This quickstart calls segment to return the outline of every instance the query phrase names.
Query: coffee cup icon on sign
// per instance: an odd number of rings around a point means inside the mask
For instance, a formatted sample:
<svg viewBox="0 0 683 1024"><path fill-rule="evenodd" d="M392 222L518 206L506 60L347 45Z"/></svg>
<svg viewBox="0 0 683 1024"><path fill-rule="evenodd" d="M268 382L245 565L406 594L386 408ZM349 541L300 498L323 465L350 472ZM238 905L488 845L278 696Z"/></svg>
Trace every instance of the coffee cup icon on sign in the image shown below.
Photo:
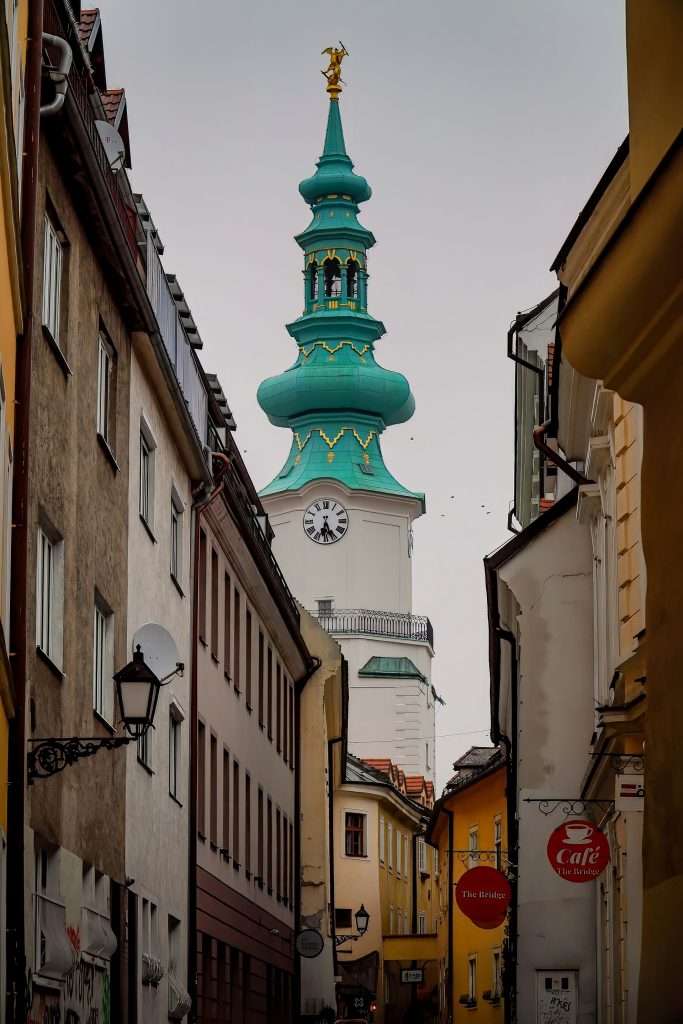
<svg viewBox="0 0 683 1024"><path fill-rule="evenodd" d="M594 829L589 825L581 823L567 823L565 826L565 842L572 845L585 845L591 842L592 836Z"/></svg>

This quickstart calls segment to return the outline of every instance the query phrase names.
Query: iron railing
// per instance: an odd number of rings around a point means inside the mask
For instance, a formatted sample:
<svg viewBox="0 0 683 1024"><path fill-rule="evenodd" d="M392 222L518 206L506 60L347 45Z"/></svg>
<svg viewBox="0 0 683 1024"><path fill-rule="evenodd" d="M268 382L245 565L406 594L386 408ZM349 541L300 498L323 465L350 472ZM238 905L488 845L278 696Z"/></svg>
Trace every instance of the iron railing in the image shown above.
<svg viewBox="0 0 683 1024"><path fill-rule="evenodd" d="M428 617L396 612L364 609L336 609L330 612L322 610L315 610L311 612L318 620L321 626L332 635L364 634L427 643L433 647L433 627Z"/></svg>

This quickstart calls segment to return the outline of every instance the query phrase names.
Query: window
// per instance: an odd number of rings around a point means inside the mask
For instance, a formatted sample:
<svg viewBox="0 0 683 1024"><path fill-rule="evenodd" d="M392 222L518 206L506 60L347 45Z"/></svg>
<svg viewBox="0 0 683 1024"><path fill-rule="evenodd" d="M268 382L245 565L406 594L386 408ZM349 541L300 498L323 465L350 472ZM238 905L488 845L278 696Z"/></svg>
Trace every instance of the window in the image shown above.
<svg viewBox="0 0 683 1024"><path fill-rule="evenodd" d="M409 873L409 864L408 841L408 836L404 834L403 839L403 872L404 880L407 881Z"/></svg>
<svg viewBox="0 0 683 1024"><path fill-rule="evenodd" d="M429 742L426 742L425 747L425 769L429 771L431 767L430 758L430 746Z"/></svg>
<svg viewBox="0 0 683 1024"><path fill-rule="evenodd" d="M426 873L426 846L424 840L421 838L417 838L417 851L418 869L420 873Z"/></svg>
<svg viewBox="0 0 683 1024"><path fill-rule="evenodd" d="M403 912L403 934L409 934L408 927L408 913L405 909Z"/></svg>
<svg viewBox="0 0 683 1024"><path fill-rule="evenodd" d="M283 726L282 730L283 734L282 743L283 749L282 753L285 764L288 764L289 754L289 739L288 716L288 696L289 688L287 678L283 669L283 679L282 677L283 689L282 697L283 705L282 711L283 719Z"/></svg>
<svg viewBox="0 0 683 1024"><path fill-rule="evenodd" d="M269 645L267 656L267 735L271 741L273 736L272 727L272 690L273 686L272 671L272 663L273 657L271 648Z"/></svg>
<svg viewBox="0 0 683 1024"><path fill-rule="evenodd" d="M218 661L218 615L219 611L218 602L218 554L212 546L211 553L211 599L210 622L210 644L211 654L215 661Z"/></svg>
<svg viewBox="0 0 683 1024"><path fill-rule="evenodd" d="M433 872L435 877L438 877L439 873L439 851L437 848L433 848Z"/></svg>
<svg viewBox="0 0 683 1024"><path fill-rule="evenodd" d="M389 915L389 934L392 935L395 933L394 908L393 906L390 906Z"/></svg>
<svg viewBox="0 0 683 1024"><path fill-rule="evenodd" d="M230 663L231 647L231 582L229 574L225 572L224 577L224 676L226 680L231 681L231 667Z"/></svg>
<svg viewBox="0 0 683 1024"><path fill-rule="evenodd" d="M182 577L182 529L183 503L174 490L171 497L170 549L170 573L175 582L180 584Z"/></svg>
<svg viewBox="0 0 683 1024"><path fill-rule="evenodd" d="M272 809L272 802L270 797L267 798L267 830L266 841L267 863L267 886L268 894L272 896L273 886L273 832Z"/></svg>
<svg viewBox="0 0 683 1024"><path fill-rule="evenodd" d="M283 858L282 896L286 906L288 902L289 867L288 832L288 821L286 815L282 815L282 836Z"/></svg>
<svg viewBox="0 0 683 1024"><path fill-rule="evenodd" d="M402 870L402 836L399 830L397 828L395 832L396 852L396 875L400 878Z"/></svg>
<svg viewBox="0 0 683 1024"><path fill-rule="evenodd" d="M240 602L240 594L236 587L234 589L234 648L233 671L233 684L236 692L240 693L241 669L240 661L241 653L240 647L241 643L241 625Z"/></svg>
<svg viewBox="0 0 683 1024"><path fill-rule="evenodd" d="M308 297L310 301L315 302L318 296L318 263L314 261L308 265Z"/></svg>
<svg viewBox="0 0 683 1024"><path fill-rule="evenodd" d="M169 914L167 927L168 931L168 960L169 974L179 977L182 969L180 957L180 943L181 937L180 924L180 920Z"/></svg>
<svg viewBox="0 0 683 1024"><path fill-rule="evenodd" d="M171 796L178 800L180 799L181 755L181 720L177 712L172 705L170 710L169 719L169 792Z"/></svg>
<svg viewBox="0 0 683 1024"><path fill-rule="evenodd" d="M210 809L209 836L211 845L217 847L218 829L218 811L217 740L216 736L212 733L210 737Z"/></svg>
<svg viewBox="0 0 683 1024"><path fill-rule="evenodd" d="M198 725L197 752L197 824L198 832L201 838L205 838L205 795L206 769L205 765L206 749L206 733L204 724L199 720Z"/></svg>
<svg viewBox="0 0 683 1024"><path fill-rule="evenodd" d="M46 213L44 223L44 255L42 309L42 323L46 327L55 343L60 346L60 305L63 263L63 246L58 229Z"/></svg>
<svg viewBox="0 0 683 1024"><path fill-rule="evenodd" d="M333 609L333 598L326 598L324 599L318 599L317 603L318 605L318 616L323 617L332 615Z"/></svg>
<svg viewBox="0 0 683 1024"><path fill-rule="evenodd" d="M93 668L93 707L95 712L111 724L113 720L113 689L112 685L113 669L113 615L98 595L96 595L94 613Z"/></svg>
<svg viewBox="0 0 683 1024"><path fill-rule="evenodd" d="M339 260L335 258L331 259L327 258L324 263L324 288L325 296L335 298L341 294L341 273Z"/></svg>
<svg viewBox="0 0 683 1024"><path fill-rule="evenodd" d="M240 776L239 763L233 758L233 782L232 793L233 827L232 861L234 870L239 870L240 866Z"/></svg>
<svg viewBox="0 0 683 1024"><path fill-rule="evenodd" d="M385 854L385 820L380 816L379 823L379 857L380 863L384 864Z"/></svg>
<svg viewBox="0 0 683 1024"><path fill-rule="evenodd" d="M477 986L477 965L476 956L468 956L468 995L470 1002L476 1002Z"/></svg>
<svg viewBox="0 0 683 1024"><path fill-rule="evenodd" d="M229 854L230 846L230 756L228 750L224 748L223 753L222 782L222 847L221 852L227 858Z"/></svg>
<svg viewBox="0 0 683 1024"><path fill-rule="evenodd" d="M250 610L246 609L245 634L245 695L247 708L251 711L252 705L252 616Z"/></svg>
<svg viewBox="0 0 683 1024"><path fill-rule="evenodd" d="M345 817L345 851L347 856L354 857L363 857L366 855L365 830L366 817L364 813L346 812Z"/></svg>
<svg viewBox="0 0 683 1024"><path fill-rule="evenodd" d="M425 934L426 929L425 926L425 912L418 912L417 917L417 934Z"/></svg>
<svg viewBox="0 0 683 1024"><path fill-rule="evenodd" d="M63 978L73 965L73 949L65 934L65 906L60 894L59 875L59 850L52 853L40 848L36 851L35 874L35 971L44 975Z"/></svg>
<svg viewBox="0 0 683 1024"><path fill-rule="evenodd" d="M146 425L141 424L140 437L139 500L139 515L150 530L153 526L154 516L154 458L155 444Z"/></svg>
<svg viewBox="0 0 683 1024"><path fill-rule="evenodd" d="M276 829L276 865L275 880L276 898L279 903L281 899L281 814L279 809L276 809L275 819Z"/></svg>
<svg viewBox="0 0 683 1024"><path fill-rule="evenodd" d="M101 332L98 339L98 372L97 395L97 431L110 448L112 447L112 422L113 410L112 405L114 354L112 346Z"/></svg>
<svg viewBox="0 0 683 1024"><path fill-rule="evenodd" d="M262 788L258 787L257 810L257 882L260 888L263 888L264 880L263 874L264 872L264 796Z"/></svg>
<svg viewBox="0 0 683 1024"><path fill-rule="evenodd" d="M393 826L390 822L387 827L387 839L388 861L388 867L389 871L393 871Z"/></svg>
<svg viewBox="0 0 683 1024"><path fill-rule="evenodd" d="M276 749L278 753L282 750L281 736L282 712L282 676L280 663L277 660L276 665Z"/></svg>
<svg viewBox="0 0 683 1024"><path fill-rule="evenodd" d="M207 539L204 531L200 529L199 544L199 573L198 587L199 591L198 598L198 635L201 642L206 646L206 595L207 573Z"/></svg>
<svg viewBox="0 0 683 1024"><path fill-rule="evenodd" d="M498 817L494 819L494 844L496 868L501 871L502 865L502 828L501 819Z"/></svg>
<svg viewBox="0 0 683 1024"><path fill-rule="evenodd" d="M469 831L469 837L468 846L470 853L468 866L471 868L477 866L478 860L477 852L479 848L478 827L472 827Z"/></svg>
<svg viewBox="0 0 683 1024"><path fill-rule="evenodd" d="M245 772L245 824L244 828L245 848L244 854L245 872L248 878L251 876L251 778L249 773Z"/></svg>
<svg viewBox="0 0 683 1024"><path fill-rule="evenodd" d="M152 769L152 729L150 728L138 737L137 744L137 755L139 762L151 771Z"/></svg>
<svg viewBox="0 0 683 1024"><path fill-rule="evenodd" d="M46 527L38 530L37 553L37 597L36 620L36 645L57 667L61 669L63 652L62 624L63 610L63 556L64 546L62 538L51 528Z"/></svg>
<svg viewBox="0 0 683 1024"><path fill-rule="evenodd" d="M352 908L335 908L335 928L340 929L352 929Z"/></svg>
<svg viewBox="0 0 683 1024"><path fill-rule="evenodd" d="M500 951L494 951L492 957L492 994L493 998L499 998L503 995L502 986L502 972L501 955Z"/></svg>
<svg viewBox="0 0 683 1024"><path fill-rule="evenodd" d="M259 725L263 730L264 724L264 639L262 631L259 628L258 641L258 715Z"/></svg>
<svg viewBox="0 0 683 1024"><path fill-rule="evenodd" d="M292 770L294 769L294 695L293 688L290 684L289 691L289 713L290 735L290 758L289 763Z"/></svg>
<svg viewBox="0 0 683 1024"><path fill-rule="evenodd" d="M354 260L349 260L347 264L347 297L350 299L354 299L358 297L359 264Z"/></svg>

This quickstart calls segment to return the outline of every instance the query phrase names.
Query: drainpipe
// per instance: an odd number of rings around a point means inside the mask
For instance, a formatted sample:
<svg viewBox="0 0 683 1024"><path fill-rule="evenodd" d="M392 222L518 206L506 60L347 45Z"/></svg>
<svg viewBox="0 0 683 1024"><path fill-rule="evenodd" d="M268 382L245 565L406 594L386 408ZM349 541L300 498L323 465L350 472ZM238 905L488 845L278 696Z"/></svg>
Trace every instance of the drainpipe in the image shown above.
<svg viewBox="0 0 683 1024"><path fill-rule="evenodd" d="M453 948L454 928L454 883L453 862L455 841L454 830L454 812L444 808L444 812L448 817L448 906L447 910L448 918L447 969L447 987L446 992L447 1002L448 1024L452 1024L454 1017L454 952Z"/></svg>
<svg viewBox="0 0 683 1024"><path fill-rule="evenodd" d="M334 976L338 977L338 960L336 938L335 905L335 857L334 842L335 838L334 829L334 773L333 746L343 741L343 735L328 741L327 761L329 794L328 801L328 857L329 865L330 929L333 945L333 966Z"/></svg>
<svg viewBox="0 0 683 1024"><path fill-rule="evenodd" d="M512 739L496 729L497 737L493 735L494 742L502 742L506 751L506 798L508 853L508 861L512 868L510 882L512 892L508 931L508 945L509 953L505 967L507 975L505 987L504 1018L506 1024L514 1024L516 1019L517 962L518 912L519 834L517 811L518 776L517 767L518 706L518 663L516 638L512 632L497 625L494 631L498 641L504 641L510 645L510 671L511 683L510 694Z"/></svg>
<svg viewBox="0 0 683 1024"><path fill-rule="evenodd" d="M193 559L191 654L190 694L190 771L188 859L188 990L192 1003L191 1016L187 1019L197 1021L197 1005L197 731L198 709L198 668L197 661L199 601L199 544L201 515L223 491L225 481L223 476L211 492L201 495L205 488L201 487L193 505L194 521L192 561ZM231 461L221 453L210 453L215 457L229 466Z"/></svg>
<svg viewBox="0 0 683 1024"><path fill-rule="evenodd" d="M62 107L64 103L68 85L68 76L72 62L72 51L68 42L62 38L43 31L42 36L43 44L55 47L62 55L57 69L48 69L49 77L55 84L55 97L50 103L40 108L40 117L55 115Z"/></svg>
<svg viewBox="0 0 683 1024"><path fill-rule="evenodd" d="M307 682L322 665L320 658L312 656L308 669L294 684L294 713L295 717L294 728L295 754L294 779L294 889L294 935L297 936L300 930L301 912L301 837L301 746L300 723L300 696ZM294 947L293 952L294 965L293 1008L295 1008L293 1019L298 1018L301 1012L301 981L300 958Z"/></svg>
<svg viewBox="0 0 683 1024"><path fill-rule="evenodd" d="M545 435L551 424L551 420L547 420L534 428L533 433L533 440L535 447L568 476L574 482L578 485L588 484L594 482L578 471L555 450L550 447L545 440Z"/></svg>
<svg viewBox="0 0 683 1024"><path fill-rule="evenodd" d="M15 717L10 723L8 770L8 877L11 881L7 894L7 1015L9 1024L23 1024L29 1012L24 929L24 849L26 766L26 709L28 558L29 541L28 524L28 476L33 317L34 300L38 165L39 156L43 5L42 0L34 0L29 4L25 82L26 97L22 175L21 250L25 302L24 333L17 341L15 393L14 473L12 503L11 558L11 584L12 604L10 620L9 647L15 697Z"/></svg>

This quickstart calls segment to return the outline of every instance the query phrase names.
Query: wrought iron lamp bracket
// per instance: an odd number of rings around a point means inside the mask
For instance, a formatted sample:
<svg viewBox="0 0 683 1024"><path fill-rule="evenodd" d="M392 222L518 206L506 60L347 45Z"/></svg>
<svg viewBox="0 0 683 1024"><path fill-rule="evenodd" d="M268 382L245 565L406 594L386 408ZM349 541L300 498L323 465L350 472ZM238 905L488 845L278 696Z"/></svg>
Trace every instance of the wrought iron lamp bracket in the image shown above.
<svg viewBox="0 0 683 1024"><path fill-rule="evenodd" d="M614 799L555 798L525 798L523 802L537 804L539 812L548 816L559 810L566 817L588 814L591 807L596 807L604 813L611 811L614 805Z"/></svg>
<svg viewBox="0 0 683 1024"><path fill-rule="evenodd" d="M59 773L83 758L93 756L102 749L112 750L128 744L135 737L116 735L117 736L99 737L34 738L27 741L35 746L27 753L28 769L28 784L30 785L37 779L46 778Z"/></svg>
<svg viewBox="0 0 683 1024"><path fill-rule="evenodd" d="M335 948L340 946L345 943L350 941L352 942L357 940L363 937L362 935L354 933L350 934L340 935L335 935Z"/></svg>
<svg viewBox="0 0 683 1024"><path fill-rule="evenodd" d="M595 752L590 755L596 758L609 758L616 774L620 774L628 771L637 774L643 774L645 767L645 757L644 753L602 752Z"/></svg>

